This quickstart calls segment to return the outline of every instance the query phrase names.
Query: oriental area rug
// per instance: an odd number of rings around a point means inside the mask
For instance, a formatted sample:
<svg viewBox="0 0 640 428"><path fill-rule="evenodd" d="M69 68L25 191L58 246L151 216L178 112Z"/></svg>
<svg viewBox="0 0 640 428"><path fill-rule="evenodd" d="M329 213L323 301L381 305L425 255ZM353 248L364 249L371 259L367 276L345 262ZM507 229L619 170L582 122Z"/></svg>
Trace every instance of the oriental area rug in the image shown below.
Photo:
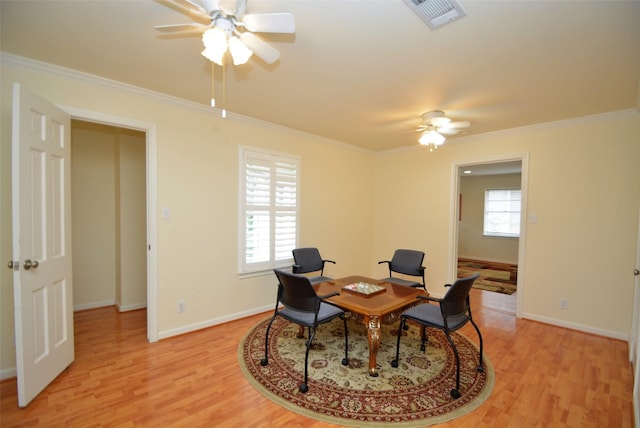
<svg viewBox="0 0 640 428"><path fill-rule="evenodd" d="M511 295L517 290L517 282L518 266L515 264L511 264L478 260L458 258L458 278L466 277L479 272L480 276L474 283L472 288L474 288Z"/></svg>
<svg viewBox="0 0 640 428"><path fill-rule="evenodd" d="M345 426L370 427L422 427L451 420L471 412L480 406L490 395L494 384L494 370L489 360L484 356L485 372L476 371L479 356L477 347L465 335L454 333L453 337L461 357L461 397L456 400L451 397L450 390L455 387L455 358L443 332L427 328L428 340L426 351L420 351L419 327L414 325L402 332L399 367L394 369L389 362L394 359L399 321L390 326L383 325L380 349L377 356L378 377L368 376L369 355L366 329L362 323L349 319L349 366L340 365L344 355L344 339L342 322L338 319L318 327L309 356L308 393L300 393L298 388L304 377L304 355L306 338L297 338L298 326L278 317L273 323L269 338L269 364L263 367L260 362L264 355L266 329L269 319L260 322L246 333L240 343L238 355L241 370L248 381L263 395L289 410L310 418Z"/></svg>

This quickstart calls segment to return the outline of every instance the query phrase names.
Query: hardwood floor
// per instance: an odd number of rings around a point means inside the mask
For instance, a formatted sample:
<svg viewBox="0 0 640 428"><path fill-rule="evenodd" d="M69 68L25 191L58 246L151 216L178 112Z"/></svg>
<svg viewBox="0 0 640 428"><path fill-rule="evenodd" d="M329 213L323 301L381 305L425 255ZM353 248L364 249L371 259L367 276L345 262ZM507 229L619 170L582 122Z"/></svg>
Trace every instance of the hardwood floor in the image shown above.
<svg viewBox="0 0 640 428"><path fill-rule="evenodd" d="M491 309L504 312L508 314L515 315L516 311L517 291L511 295L503 294L497 292L473 289L470 292L472 302L476 305L487 309Z"/></svg>
<svg viewBox="0 0 640 428"><path fill-rule="evenodd" d="M237 353L239 341L248 329L269 314L258 315L151 344L146 341L146 314L144 310L120 314L112 307L75 313L76 361L25 409L17 408L16 379L0 383L0 426L5 427L36 426L59 427L119 426L236 427L319 427L332 426L288 411L262 396L244 378L239 369ZM479 304L480 298L473 294L474 313L484 337L486 354L494 367L496 379L494 389L488 400L471 413L439 427L633 427L632 374L625 342L518 319L504 311L489 309ZM475 342L475 332L468 326L461 331Z"/></svg>

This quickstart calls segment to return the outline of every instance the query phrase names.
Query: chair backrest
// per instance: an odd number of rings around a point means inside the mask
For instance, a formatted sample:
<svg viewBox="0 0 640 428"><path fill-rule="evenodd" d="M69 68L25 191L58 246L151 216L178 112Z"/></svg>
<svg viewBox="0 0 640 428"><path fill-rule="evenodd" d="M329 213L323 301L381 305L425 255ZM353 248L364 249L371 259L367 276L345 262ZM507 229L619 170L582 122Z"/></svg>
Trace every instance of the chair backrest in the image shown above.
<svg viewBox="0 0 640 428"><path fill-rule="evenodd" d="M424 252L414 250L402 249L397 249L394 254L389 267L391 271L414 276L422 276L422 272L421 268L424 257Z"/></svg>
<svg viewBox="0 0 640 428"><path fill-rule="evenodd" d="M279 281L278 290L278 301L288 308L304 312L318 312L321 302L307 277L291 273L277 269L273 269Z"/></svg>
<svg viewBox="0 0 640 428"><path fill-rule="evenodd" d="M292 252L295 263L298 267L296 269L296 273L306 273L323 270L323 261L317 248L311 247L306 248L301 248L293 249Z"/></svg>
<svg viewBox="0 0 640 428"><path fill-rule="evenodd" d="M450 287L441 302L441 308L444 315L449 316L461 314L465 313L468 309L469 305L469 300L468 298L470 290L474 282L480 275L477 273L474 275L456 280Z"/></svg>

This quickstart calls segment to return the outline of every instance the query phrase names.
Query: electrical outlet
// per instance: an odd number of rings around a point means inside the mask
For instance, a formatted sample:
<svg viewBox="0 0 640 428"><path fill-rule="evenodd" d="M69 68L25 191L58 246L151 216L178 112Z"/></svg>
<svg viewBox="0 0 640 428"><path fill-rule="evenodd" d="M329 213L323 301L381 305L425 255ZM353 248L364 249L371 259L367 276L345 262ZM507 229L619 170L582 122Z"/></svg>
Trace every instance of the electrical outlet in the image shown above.
<svg viewBox="0 0 640 428"><path fill-rule="evenodd" d="M185 301L183 300L179 300L177 303L177 311L178 313L182 313L185 312L186 308L185 305Z"/></svg>
<svg viewBox="0 0 640 428"><path fill-rule="evenodd" d="M565 310L569 309L568 308L568 300L564 298L560 300L560 309Z"/></svg>

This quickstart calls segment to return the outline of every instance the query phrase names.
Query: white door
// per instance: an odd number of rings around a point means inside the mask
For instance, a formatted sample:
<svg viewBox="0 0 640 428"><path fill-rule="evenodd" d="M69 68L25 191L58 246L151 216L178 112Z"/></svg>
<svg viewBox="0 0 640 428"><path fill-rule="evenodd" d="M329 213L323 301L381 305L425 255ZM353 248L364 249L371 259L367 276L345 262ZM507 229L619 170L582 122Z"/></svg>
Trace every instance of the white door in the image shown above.
<svg viewBox="0 0 640 428"><path fill-rule="evenodd" d="M630 341L629 339L630 356L634 369L633 401L635 420L635 426L640 428L640 212L639 215L639 223L637 247L636 264L634 271L635 279L633 317L633 322Z"/></svg>
<svg viewBox="0 0 640 428"><path fill-rule="evenodd" d="M70 117L59 109L15 84L13 93L12 152L13 274L18 397L18 405L23 408L35 397L74 360L74 351L71 251L70 190Z"/></svg>

